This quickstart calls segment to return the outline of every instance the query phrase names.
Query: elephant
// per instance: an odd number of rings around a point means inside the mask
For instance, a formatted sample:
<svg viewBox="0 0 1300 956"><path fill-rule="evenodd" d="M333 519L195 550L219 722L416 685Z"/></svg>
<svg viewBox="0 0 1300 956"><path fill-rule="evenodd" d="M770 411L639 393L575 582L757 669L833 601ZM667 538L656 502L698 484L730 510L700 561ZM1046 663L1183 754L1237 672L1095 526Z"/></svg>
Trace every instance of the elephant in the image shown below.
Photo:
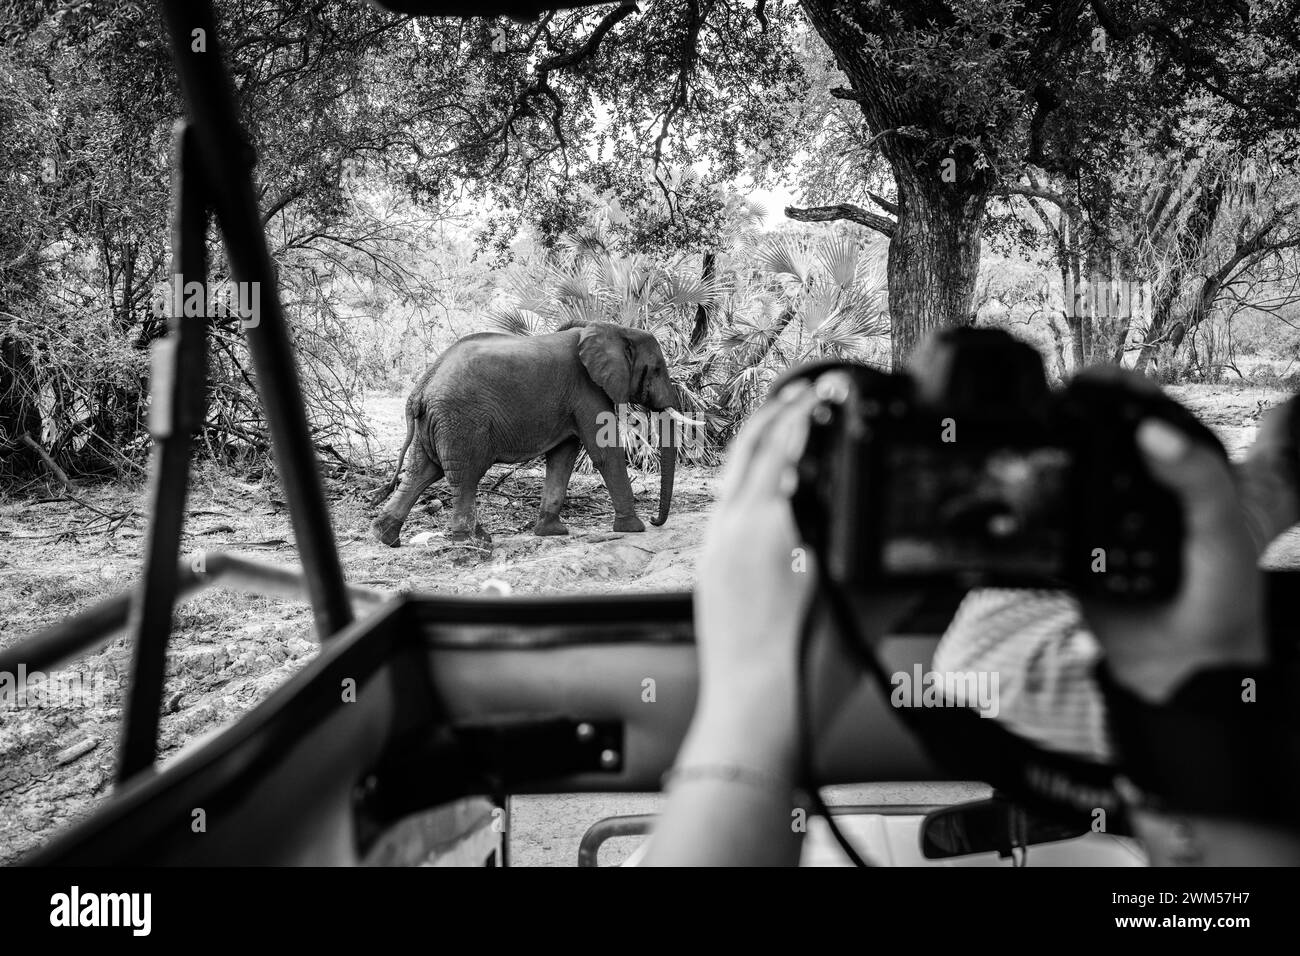
<svg viewBox="0 0 1300 956"><path fill-rule="evenodd" d="M426 488L445 475L454 497L448 537L488 544L492 540L476 518L477 485L492 464L524 462L545 455L546 468L539 517L532 531L539 536L568 534L559 516L579 449L585 448L610 493L615 511L614 531L641 532L646 528L636 514L624 447L602 431L621 406L633 403L698 426L676 410L677 398L662 350L652 333L615 324L592 322L548 334L521 336L503 332L474 333L455 342L423 373L405 403L406 436L393 477L371 501L376 504L391 497L371 525L372 536L395 548L409 511ZM656 527L666 522L671 504L677 455L674 443L663 446L658 516L650 518ZM409 448L413 459L404 478L401 470Z"/></svg>

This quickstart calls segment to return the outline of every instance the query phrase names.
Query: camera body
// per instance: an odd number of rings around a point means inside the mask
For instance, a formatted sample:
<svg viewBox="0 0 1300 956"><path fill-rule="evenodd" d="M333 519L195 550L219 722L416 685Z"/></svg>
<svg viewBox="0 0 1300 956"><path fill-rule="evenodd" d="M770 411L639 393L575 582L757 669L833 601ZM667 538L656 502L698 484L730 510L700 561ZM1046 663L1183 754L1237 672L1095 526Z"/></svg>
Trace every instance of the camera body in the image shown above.
<svg viewBox="0 0 1300 956"><path fill-rule="evenodd" d="M1223 450L1213 435L1180 405L1158 392L1142 393L1121 382L1083 378L1056 393L1049 389L1038 353L1001 330L960 328L938 335L911 374L891 374L856 365L839 365L850 383L845 394L817 407L793 502L803 539L820 554L833 581L852 590L879 590L899 585L934 584L1067 588L1081 595L1148 602L1169 597L1178 589L1182 574L1183 513L1176 496L1151 476L1136 446L1136 429L1143 418L1162 418ZM824 363L803 373L812 376L833 367Z"/></svg>

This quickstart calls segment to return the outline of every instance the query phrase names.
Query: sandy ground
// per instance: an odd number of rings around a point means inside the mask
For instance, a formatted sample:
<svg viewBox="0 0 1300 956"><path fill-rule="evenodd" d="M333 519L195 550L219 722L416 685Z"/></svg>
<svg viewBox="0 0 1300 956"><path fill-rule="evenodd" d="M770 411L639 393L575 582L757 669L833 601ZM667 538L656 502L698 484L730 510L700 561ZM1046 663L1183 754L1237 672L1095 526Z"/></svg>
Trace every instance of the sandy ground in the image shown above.
<svg viewBox="0 0 1300 956"><path fill-rule="evenodd" d="M374 510L364 500L379 481L375 476L344 476L326 481L347 580L384 590L411 589L473 594L493 580L507 582L516 593L689 589L694 578L695 558L718 478L715 470L680 468L672 518L664 527L636 535L612 533L609 498L597 474L574 474L565 519L573 534L562 539L531 536L540 489L541 464L516 471L494 468L480 494L481 519L496 541L488 561L445 540L445 514L417 506L403 532L404 548L389 549L368 538L367 527ZM132 586L138 572L147 506L144 485L137 482L85 487L81 504L56 499L55 489L0 499L0 647ZM18 709L0 709L0 861L12 861L82 815L110 791L130 653L124 640L67 668L84 679L81 695ZM315 652L307 610L292 602L248 597L213 589L178 607L160 737L162 759L252 708ZM287 510L273 479L246 481L203 467L193 480L185 551L227 550L273 561L294 561ZM511 849L515 865L574 865L580 834L600 816L653 810L654 795L519 797L512 808ZM1264 389L1196 386L1171 390L1200 414L1238 456L1251 439L1260 411L1285 397ZM403 436L401 395L385 395L368 402L381 446L394 458ZM880 802L946 802L952 794L903 785L871 795ZM658 491L654 475L633 481L642 518L653 513ZM1275 546L1271 563L1300 566L1300 534L1292 534ZM602 865L624 856L634 841L618 841L602 857ZM432 495L446 501L446 486L438 485Z"/></svg>

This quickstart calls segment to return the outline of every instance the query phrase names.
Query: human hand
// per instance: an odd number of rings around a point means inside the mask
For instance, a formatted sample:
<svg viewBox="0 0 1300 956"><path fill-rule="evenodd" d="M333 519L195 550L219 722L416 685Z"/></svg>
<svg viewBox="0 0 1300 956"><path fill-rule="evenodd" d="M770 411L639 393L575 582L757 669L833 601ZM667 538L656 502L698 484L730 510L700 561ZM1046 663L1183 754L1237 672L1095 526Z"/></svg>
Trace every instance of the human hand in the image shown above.
<svg viewBox="0 0 1300 956"><path fill-rule="evenodd" d="M1158 606L1124 606L1098 599L1083 600L1084 613L1103 645L1112 677L1135 694L1153 703L1167 702L1184 680L1200 670L1228 665L1262 664L1266 658L1261 575L1256 564L1260 550L1228 464L1212 448L1166 422L1149 419L1140 424L1137 435L1138 446L1153 476L1176 493L1184 509L1183 578L1177 595ZM1156 387L1140 377L1124 375L1130 388L1151 390Z"/></svg>
<svg viewBox="0 0 1300 956"><path fill-rule="evenodd" d="M1237 465L1236 472L1248 530L1261 555L1276 536L1300 521L1300 490L1297 486L1297 452L1291 432L1293 416L1300 412L1300 400L1293 398L1282 405L1269 410L1264 416L1254 442L1241 463Z"/></svg>
<svg viewBox="0 0 1300 956"><path fill-rule="evenodd" d="M773 745L780 749L782 760L790 759L793 746L799 634L816 578L811 556L803 557L790 501L797 482L797 465L806 444L812 410L819 400L815 389L804 380L786 386L755 413L732 445L724 473L722 494L710 520L701 557L696 603L696 630L700 663L700 712L705 718L724 717L742 724L751 718L774 729Z"/></svg>

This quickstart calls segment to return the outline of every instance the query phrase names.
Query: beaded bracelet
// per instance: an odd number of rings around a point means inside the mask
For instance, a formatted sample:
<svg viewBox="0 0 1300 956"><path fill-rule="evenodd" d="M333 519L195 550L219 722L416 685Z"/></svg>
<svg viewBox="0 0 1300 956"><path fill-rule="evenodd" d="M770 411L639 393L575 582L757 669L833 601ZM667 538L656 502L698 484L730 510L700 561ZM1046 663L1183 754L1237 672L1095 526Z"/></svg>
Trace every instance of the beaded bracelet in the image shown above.
<svg viewBox="0 0 1300 956"><path fill-rule="evenodd" d="M788 796L793 795L793 789L788 782L773 774L738 765L728 764L700 764L673 768L662 776L661 787L666 790L674 783L682 781L705 780L716 780L726 782L742 783L751 787Z"/></svg>

